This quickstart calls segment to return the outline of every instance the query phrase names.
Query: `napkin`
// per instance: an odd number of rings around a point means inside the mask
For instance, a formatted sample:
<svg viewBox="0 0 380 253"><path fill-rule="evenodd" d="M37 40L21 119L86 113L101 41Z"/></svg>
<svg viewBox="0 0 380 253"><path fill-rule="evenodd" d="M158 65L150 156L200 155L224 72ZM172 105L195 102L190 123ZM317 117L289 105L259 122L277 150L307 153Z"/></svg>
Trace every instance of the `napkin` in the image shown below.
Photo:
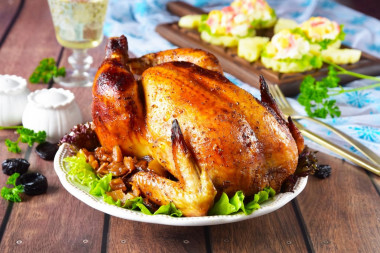
<svg viewBox="0 0 380 253"><path fill-rule="evenodd" d="M170 14L165 7L168 0L144 0L126 1L110 0L104 30L105 36L119 36L123 34L127 36L130 50L137 56L152 52L175 48L176 46L167 41L154 31L158 24L177 21L179 18ZM308 19L312 16L323 16L344 25L345 39L344 44L359 49L380 58L380 21L332 1L328 0L267 0L270 5L276 12L279 17L295 19L299 23ZM380 156L380 88L358 91L344 94L334 97L337 101L337 105L341 108L342 114L339 118L328 118L324 121L349 135L371 149ZM316 124L303 120L300 122L309 129L327 139L360 155L355 149L330 131ZM219 9L230 4L232 0L184 0L188 3L206 10ZM260 96L258 90L242 82L230 74L226 73L227 78L240 87L251 93L256 97ZM345 89L362 86L374 83L373 81L363 80L358 80L345 85ZM287 98L294 108L301 114L306 114L295 98ZM307 139L306 144L311 147L329 154L336 155Z"/></svg>

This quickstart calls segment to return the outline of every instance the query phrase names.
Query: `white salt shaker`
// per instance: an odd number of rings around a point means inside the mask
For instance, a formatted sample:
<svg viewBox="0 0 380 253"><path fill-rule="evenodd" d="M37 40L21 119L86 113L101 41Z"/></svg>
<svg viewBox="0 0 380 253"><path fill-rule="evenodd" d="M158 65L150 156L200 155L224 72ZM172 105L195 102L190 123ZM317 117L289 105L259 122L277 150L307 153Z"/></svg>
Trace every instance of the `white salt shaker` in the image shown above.
<svg viewBox="0 0 380 253"><path fill-rule="evenodd" d="M21 77L13 75L0 75L0 126L12 126L19 125L22 121L22 115L24 110L27 103L27 97L30 92L27 87L27 83L25 79Z"/></svg>
<svg viewBox="0 0 380 253"><path fill-rule="evenodd" d="M43 89L35 91L28 95L28 102L23 114L22 121L24 127L37 131L46 131L47 135L47 141L54 143L59 141L63 135L69 132L72 127L82 122L82 116L79 108L74 99L74 94L68 90L52 88L50 89Z"/></svg>

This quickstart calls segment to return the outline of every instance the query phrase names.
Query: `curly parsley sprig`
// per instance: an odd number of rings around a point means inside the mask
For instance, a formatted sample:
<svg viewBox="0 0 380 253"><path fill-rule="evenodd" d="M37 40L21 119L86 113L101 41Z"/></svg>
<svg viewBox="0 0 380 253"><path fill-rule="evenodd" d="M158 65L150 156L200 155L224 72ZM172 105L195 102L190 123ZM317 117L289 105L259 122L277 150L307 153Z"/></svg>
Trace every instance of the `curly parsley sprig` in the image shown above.
<svg viewBox="0 0 380 253"><path fill-rule="evenodd" d="M16 131L19 135L19 137L16 141L12 141L9 139L5 139L5 144L10 152L16 153L20 153L22 149L18 146L19 142L26 143L30 146L31 146L35 143L41 143L45 142L46 138L46 132L44 131L38 131L37 133L30 129L21 126L1 127L0 125L0 130L7 129L16 129Z"/></svg>
<svg viewBox="0 0 380 253"><path fill-rule="evenodd" d="M41 60L39 64L29 78L30 83L49 83L49 82L53 77L57 77L62 76L63 78L66 74L66 71L64 67L58 68L54 59L55 58L46 58L42 60Z"/></svg>
<svg viewBox="0 0 380 253"><path fill-rule="evenodd" d="M4 186L1 190L1 197L2 197L7 200L13 202L21 202L21 198L19 194L23 192L24 192L24 186L20 184L21 185L16 185L16 179L21 175L18 173L13 173L8 179L6 183L6 184L11 185L13 185L13 187L9 188Z"/></svg>
<svg viewBox="0 0 380 253"><path fill-rule="evenodd" d="M346 70L342 67L330 62L325 62L329 64L327 76L319 81L309 75L305 77L300 86L300 94L298 98L298 102L305 107L306 114L311 117L325 118L329 115L332 117L339 117L341 114L340 108L336 105L336 100L331 98L332 97L344 93L380 87L380 83L365 86L346 90L339 85L340 79L337 75L348 75L356 77L360 79L365 79L374 80L380 82L380 78L361 74ZM337 91L331 89L339 87L341 89Z"/></svg>

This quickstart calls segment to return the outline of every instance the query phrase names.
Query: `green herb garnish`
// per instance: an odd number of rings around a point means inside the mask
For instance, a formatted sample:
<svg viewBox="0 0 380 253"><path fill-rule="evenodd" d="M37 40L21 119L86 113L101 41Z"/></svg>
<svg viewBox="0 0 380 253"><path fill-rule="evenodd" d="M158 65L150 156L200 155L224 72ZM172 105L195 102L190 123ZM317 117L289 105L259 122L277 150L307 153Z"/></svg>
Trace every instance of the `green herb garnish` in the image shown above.
<svg viewBox="0 0 380 253"><path fill-rule="evenodd" d="M325 118L329 115L332 117L339 117L341 114L340 108L336 105L336 100L332 99L331 97L344 93L380 87L380 83L378 83L353 89L345 90L339 85L340 79L337 75L348 75L356 77L360 79L365 79L374 80L380 82L380 78L365 75L346 70L342 67L330 62L325 62L329 64L327 76L318 82L316 79L309 75L304 78L300 86L300 94L298 98L298 102L305 107L306 114L311 117ZM340 86L340 90L337 91L332 89Z"/></svg>
<svg viewBox="0 0 380 253"><path fill-rule="evenodd" d="M29 78L30 83L49 83L49 82L53 77L57 77L62 76L63 78L66 74L66 71L64 67L58 68L54 59L55 58L46 58L42 60L41 60L39 64Z"/></svg>
<svg viewBox="0 0 380 253"><path fill-rule="evenodd" d="M13 202L20 202L22 201L20 196L19 194L23 192L24 192L24 186L20 184L21 185L16 185L16 179L21 175L18 173L13 173L8 179L6 183L6 184L15 186L11 188L5 187L4 186L1 190L1 197L2 197L7 200Z"/></svg>
<svg viewBox="0 0 380 253"><path fill-rule="evenodd" d="M30 129L25 128L21 126L17 126L3 127L0 126L0 130L9 129L16 129L16 131L19 135L19 137L16 141L12 141L9 139L5 139L5 144L10 152L16 153L20 153L22 149L18 146L19 142L26 143L30 146L31 146L35 143L40 143L45 142L46 138L46 132L44 131L38 131L37 133Z"/></svg>

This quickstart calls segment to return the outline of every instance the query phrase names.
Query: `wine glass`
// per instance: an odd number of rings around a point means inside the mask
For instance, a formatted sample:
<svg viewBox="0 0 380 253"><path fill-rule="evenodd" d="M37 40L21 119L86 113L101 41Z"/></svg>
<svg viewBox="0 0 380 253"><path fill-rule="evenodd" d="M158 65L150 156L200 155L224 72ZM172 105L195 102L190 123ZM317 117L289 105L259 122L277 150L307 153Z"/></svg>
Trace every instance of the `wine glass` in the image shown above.
<svg viewBox="0 0 380 253"><path fill-rule="evenodd" d="M95 72L89 68L93 61L91 56L87 54L87 49L96 47L103 41L103 26L107 10L108 0L48 0L48 1L58 43L64 47L72 49L73 53L68 57L68 61L73 69L67 69L65 77L54 78L55 82L67 87L82 86L91 86Z"/></svg>

